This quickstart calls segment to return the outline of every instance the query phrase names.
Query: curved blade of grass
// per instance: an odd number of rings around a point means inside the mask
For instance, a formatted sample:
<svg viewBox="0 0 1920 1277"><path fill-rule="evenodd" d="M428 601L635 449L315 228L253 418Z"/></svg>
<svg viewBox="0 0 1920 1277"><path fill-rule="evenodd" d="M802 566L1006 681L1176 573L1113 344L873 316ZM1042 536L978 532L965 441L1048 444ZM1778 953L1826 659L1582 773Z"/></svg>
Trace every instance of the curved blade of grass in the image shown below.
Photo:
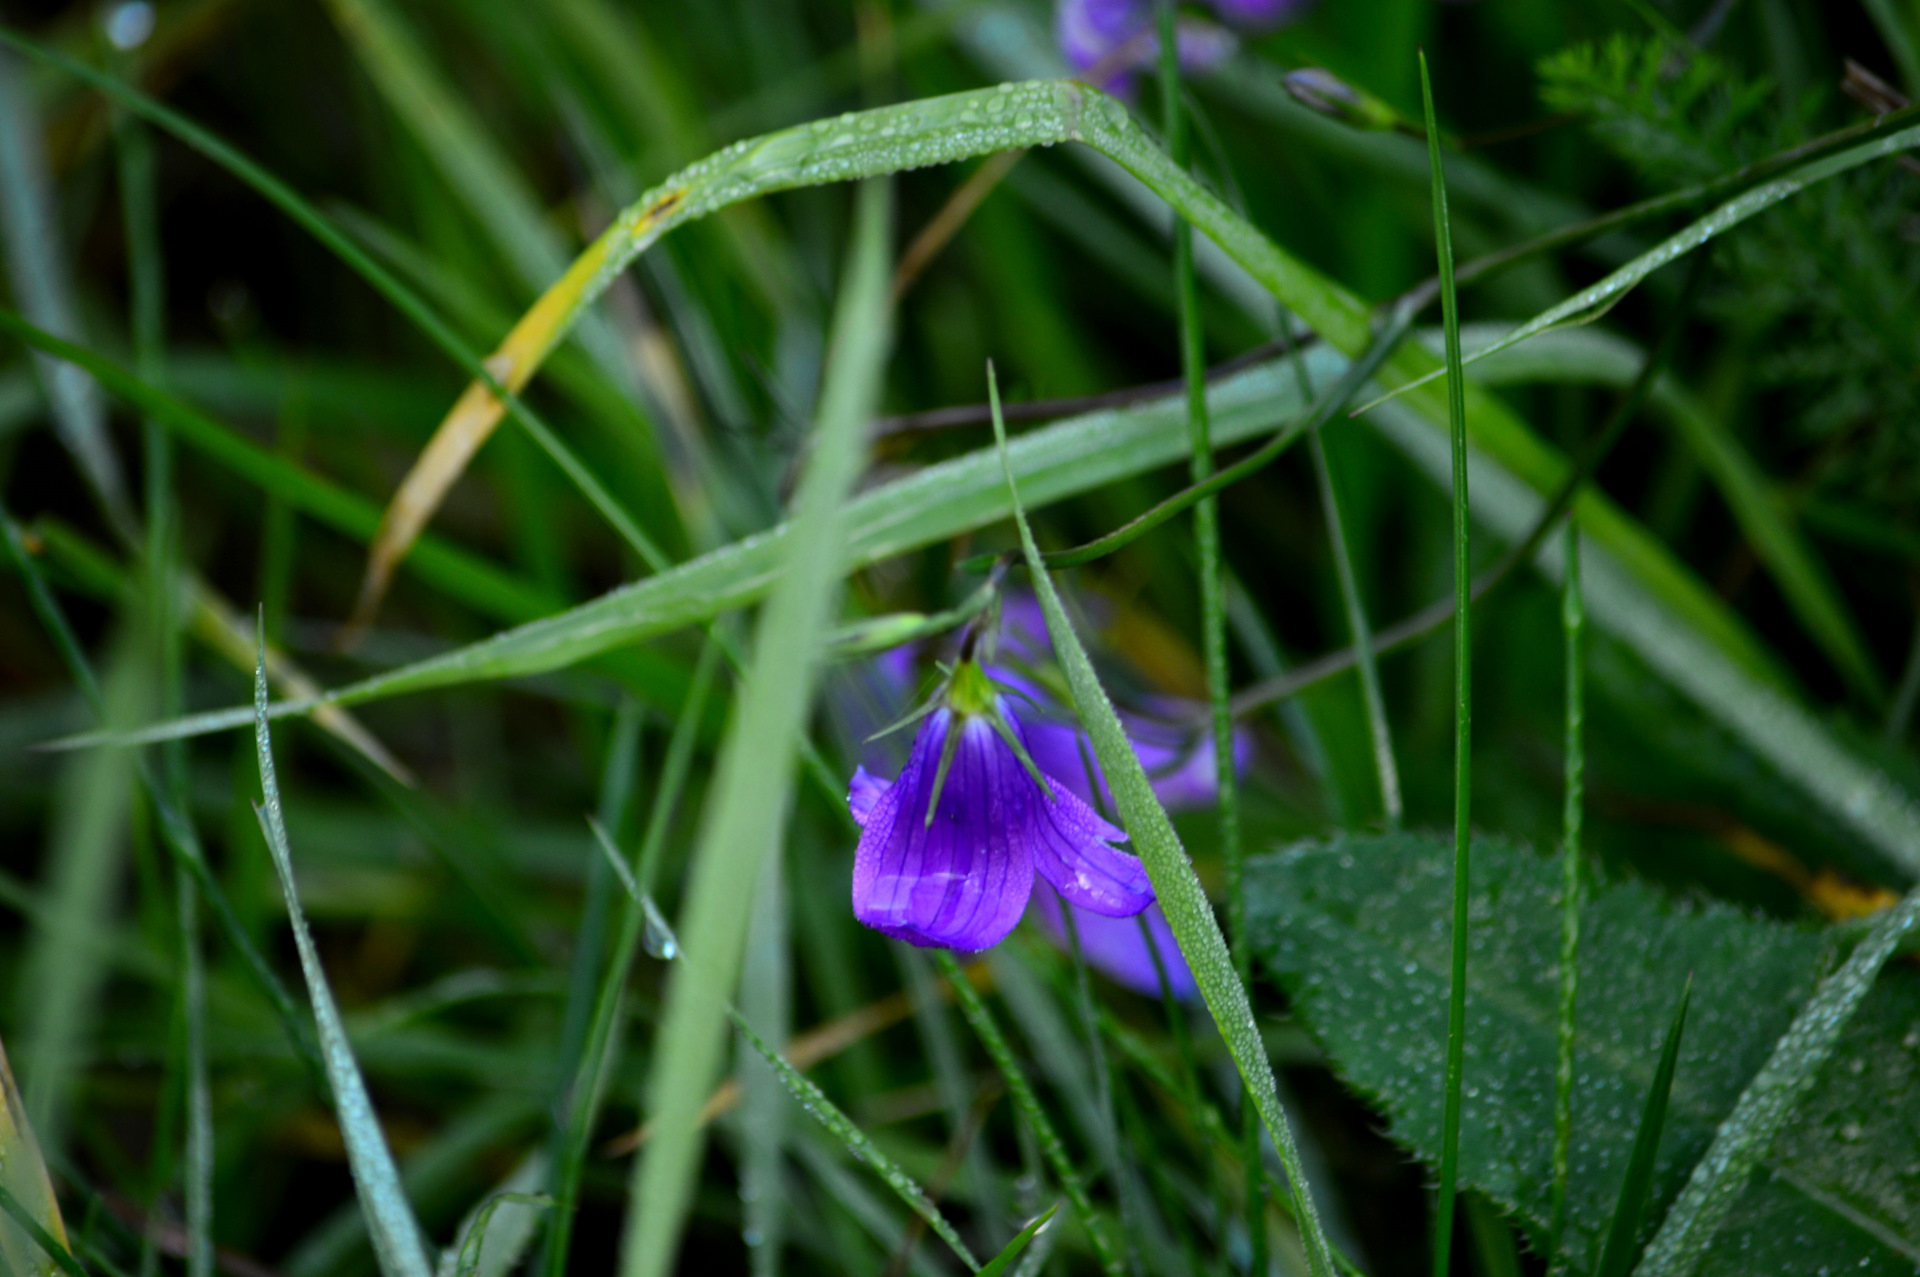
<svg viewBox="0 0 1920 1277"><path fill-rule="evenodd" d="M13 296L21 307L47 329L76 336L80 331L60 240L54 198L41 139L44 127L19 61L0 51L0 223ZM57 432L116 529L130 535L135 527L126 481L111 439L99 391L80 369L37 358Z"/></svg>
<svg viewBox="0 0 1920 1277"><path fill-rule="evenodd" d="M791 796L792 774L836 598L848 562L848 497L865 460L865 428L876 404L891 332L886 299L889 192L875 183L862 190L809 461L794 500L793 531L777 582L757 625L754 652L718 762L690 874L681 932L699 962L679 966L668 988L648 1090L648 1107L656 1122L655 1136L634 1172L622 1267L628 1277L660 1277L671 1265L691 1198L702 1138L698 1110L719 1069L724 1008L740 963L749 896L738 885L757 879L759 865L778 840Z"/></svg>
<svg viewBox="0 0 1920 1277"><path fill-rule="evenodd" d="M1637 1277L1685 1277L1698 1266L1739 1193L1831 1053L1839 1035L1891 955L1920 922L1920 888L1882 915L1841 968L1827 978L1796 1016L1695 1167L1634 1272Z"/></svg>
<svg viewBox="0 0 1920 1277"><path fill-rule="evenodd" d="M1595 1277L1628 1277L1653 1179L1693 983L1689 975L1665 1040L1656 1070L1651 1080Z"/></svg>
<svg viewBox="0 0 1920 1277"><path fill-rule="evenodd" d="M455 1243L441 1250L434 1277L464 1277L457 1272L468 1241L477 1237L476 1277L504 1277L516 1267L535 1234L538 1207L515 1199L542 1197L535 1190L547 1181L547 1163L544 1151L527 1153L487 1198L468 1211L454 1232ZM504 1198L508 1209L501 1215L499 1200Z"/></svg>
<svg viewBox="0 0 1920 1277"><path fill-rule="evenodd" d="M1433 1226L1433 1270L1438 1277L1446 1277L1450 1270L1457 1179L1466 1028L1471 812L1471 602L1470 513L1466 412L1451 227L1428 64L1423 51L1419 54L1421 90L1430 166L1431 195L1444 321L1450 439L1454 611L1454 854L1452 880L1451 960L1438 1197Z"/></svg>
<svg viewBox="0 0 1920 1277"><path fill-rule="evenodd" d="M1224 1041L1281 1157L1313 1277L1332 1277L1333 1260L1304 1176L1288 1118L1283 1111L1248 996L1195 871L1065 613L1031 533L1008 454L995 381L989 367L989 394L1008 493L1026 561L1081 720L1088 732L1124 825L1149 875L1159 901Z"/></svg>
<svg viewBox="0 0 1920 1277"><path fill-rule="evenodd" d="M1589 287L1523 323L1496 343L1475 353L1471 363L1553 328L1595 320L1646 277L1759 213L1813 185L1861 166L1920 146L1920 126L1913 126L1814 161L1740 194ZM1445 369L1436 369L1395 388L1388 397L1397 396L1446 375ZM1376 400L1356 410L1361 413L1383 401Z"/></svg>
<svg viewBox="0 0 1920 1277"><path fill-rule="evenodd" d="M495 379L487 364L423 300L291 188L212 133L111 76L0 28L0 42L58 68L94 87L214 161L261 194L354 270L467 373L502 397L503 410L521 424L619 534L656 570L666 559L623 508L534 411Z"/></svg>
<svg viewBox="0 0 1920 1277"><path fill-rule="evenodd" d="M599 278L583 292L572 271L549 291L553 306L536 305L515 331L553 328L542 349L558 341L573 313L595 295L622 265L673 222L761 191L834 180L978 153L1000 143L1011 146L1072 136L1109 155L1213 239L1243 268L1341 350L1357 355L1368 340L1365 308L1357 299L1285 254L1174 166L1134 125L1120 105L1082 86L1041 83L1022 87L1033 110L989 119L977 110L985 95L967 94L843 117L739 144L685 171L681 179L699 179L702 203L670 182L630 209L574 267L597 262ZM1613 553L1676 614L1753 674L1782 683L1775 662L1731 611L1678 564L1659 542L1608 502L1590 495L1576 511L1584 529ZM1 40L85 79L234 169L344 257L443 345L444 326L286 188L197 127L98 73L0 30ZM1474 440L1537 490L1550 489L1566 466L1497 400L1469 390ZM1885 152L1913 146L1916 129L1874 133L1873 142L1830 155L1820 145L1799 153L1820 155L1782 178L1796 189ZM1419 351L1403 351L1388 371L1387 384L1403 384L1435 369L1433 360ZM1430 422L1444 422L1444 400L1415 391L1416 406ZM533 421L510 393L490 410L495 423L502 410ZM496 382L483 367L467 398ZM455 341L447 349L470 371L476 366ZM602 259L601 246L624 237L620 252ZM556 320L548 314L569 297L572 309ZM1702 236L1725 229L1716 212ZM1633 268L1655 269L1660 249ZM1727 182L1750 181L1752 170L1727 175Z"/></svg>
<svg viewBox="0 0 1920 1277"><path fill-rule="evenodd" d="M483 1257L487 1234L495 1213L502 1205L511 1204L525 1207L542 1208L553 1206L553 1199L542 1194L512 1191L496 1192L482 1205L462 1232L462 1239L453 1271L453 1277L477 1277Z"/></svg>
<svg viewBox="0 0 1920 1277"><path fill-rule="evenodd" d="M300 905L274 765L267 714L268 694L263 641L255 672L255 733L263 800L256 812L279 878L308 990L326 1069L355 1186L382 1273L387 1277L428 1277L431 1271L419 1226L401 1186L399 1175L369 1096Z"/></svg>

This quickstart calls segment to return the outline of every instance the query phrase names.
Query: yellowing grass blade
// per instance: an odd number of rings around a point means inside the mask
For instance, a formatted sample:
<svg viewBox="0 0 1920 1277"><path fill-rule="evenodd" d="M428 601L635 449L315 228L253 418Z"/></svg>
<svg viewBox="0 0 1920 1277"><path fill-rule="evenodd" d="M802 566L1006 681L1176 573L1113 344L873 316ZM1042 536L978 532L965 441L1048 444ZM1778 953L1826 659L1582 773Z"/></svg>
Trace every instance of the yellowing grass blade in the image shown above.
<svg viewBox="0 0 1920 1277"><path fill-rule="evenodd" d="M67 1246L67 1236L50 1181L4 1051L0 1045L0 1184L43 1230L62 1246ZM11 1214L0 1214L0 1270L25 1277L40 1277L58 1272L57 1262Z"/></svg>
<svg viewBox="0 0 1920 1277"><path fill-rule="evenodd" d="M370 622L398 565L448 492L507 412L500 392L517 393L618 272L675 225L770 191L856 179L1001 151L1081 138L1080 118L1094 92L1065 82L1037 82L968 92L825 119L735 144L679 172L628 208L528 310L485 364L494 384L475 379L454 404L390 501L375 539L348 633Z"/></svg>

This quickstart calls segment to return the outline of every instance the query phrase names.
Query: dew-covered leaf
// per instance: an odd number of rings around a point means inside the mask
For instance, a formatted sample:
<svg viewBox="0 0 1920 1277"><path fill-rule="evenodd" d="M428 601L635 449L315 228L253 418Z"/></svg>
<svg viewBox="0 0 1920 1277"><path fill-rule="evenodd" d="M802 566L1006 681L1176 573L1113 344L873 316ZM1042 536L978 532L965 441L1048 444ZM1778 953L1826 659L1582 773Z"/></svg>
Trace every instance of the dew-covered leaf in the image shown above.
<svg viewBox="0 0 1920 1277"><path fill-rule="evenodd" d="M1832 934L1747 915L1722 905L1678 902L1638 883L1603 884L1589 895L1582 926L1574 1106L1574 1142L1565 1247L1575 1272L1592 1271L1632 1145L1637 1116L1682 986L1691 972L1695 991L1643 1231L1656 1227L1724 1118L1835 959L1840 948ZM1440 1140L1451 850L1443 839L1411 832L1306 844L1249 862L1249 923L1259 953L1321 1039L1340 1076L1384 1111L1392 1137L1431 1164ZM1902 1099L1920 1079L1920 977L1908 964L1886 971L1841 1038L1831 1061L1733 1208L1699 1272L1710 1274L1805 1272L1911 1273L1920 1250L1920 1119ZM1461 1180L1509 1210L1533 1243L1543 1239L1549 1213L1559 873L1554 861L1496 839L1474 843L1468 1038Z"/></svg>

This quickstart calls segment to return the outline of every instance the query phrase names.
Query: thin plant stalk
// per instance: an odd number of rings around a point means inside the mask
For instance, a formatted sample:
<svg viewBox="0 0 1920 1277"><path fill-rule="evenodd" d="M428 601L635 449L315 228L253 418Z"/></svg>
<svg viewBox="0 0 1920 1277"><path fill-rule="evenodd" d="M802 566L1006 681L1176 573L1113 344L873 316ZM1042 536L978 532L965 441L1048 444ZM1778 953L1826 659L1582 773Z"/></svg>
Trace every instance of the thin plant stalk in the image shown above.
<svg viewBox="0 0 1920 1277"><path fill-rule="evenodd" d="M1251 953L1247 942L1244 871L1226 643L1226 609L1217 496L1206 495L1194 505L1194 538L1197 558L1202 648L1209 692L1220 842L1225 866L1229 945L1238 977L1245 986L1251 983ZM1176 213L1173 222L1173 268L1191 453L1188 477L1193 484L1205 483L1215 472L1206 389L1206 363L1190 222ZM1184 171L1189 164L1187 122L1182 107L1177 35L1173 0L1161 0L1158 5L1161 85L1165 115L1165 143L1171 165ZM1267 1265L1263 1163L1259 1155L1260 1119L1251 1102L1242 1101L1241 1136L1248 1179L1246 1223L1249 1232L1252 1272L1263 1272Z"/></svg>
<svg viewBox="0 0 1920 1277"><path fill-rule="evenodd" d="M1466 1021L1470 820L1471 669L1469 504L1464 384L1450 226L1429 71L1422 51L1420 65L1432 184L1432 197L1446 342L1447 388L1451 440L1455 671L1455 801L1451 960L1439 1188L1434 1227L1433 1272L1439 1277L1449 1274L1457 1186Z"/></svg>
<svg viewBox="0 0 1920 1277"><path fill-rule="evenodd" d="M939 949L933 953L936 966L954 992L963 1014L999 1071L1017 1111L1030 1130L1097 1253L1103 1270L1111 1277L1124 1277L1125 1263L1094 1208L1081 1175L1072 1162L1056 1130L988 1007L951 953Z"/></svg>
<svg viewBox="0 0 1920 1277"><path fill-rule="evenodd" d="M1554 1268L1564 1269L1560 1250L1566 1215L1571 1152L1578 953L1584 879L1581 860L1584 778L1584 602L1581 590L1578 528L1570 524L1565 531L1562 613L1565 662L1565 769L1562 862L1563 876L1552 1165L1552 1182L1548 1253Z"/></svg>
<svg viewBox="0 0 1920 1277"><path fill-rule="evenodd" d="M1403 799L1370 627L1351 558L1332 469L1319 429L1309 434L1309 447L1320 495L1367 717L1385 822L1390 829L1397 829L1403 820Z"/></svg>
<svg viewBox="0 0 1920 1277"><path fill-rule="evenodd" d="M686 701L672 733L637 858L636 891L623 900L614 954L603 972L578 1070L569 1089L565 1137L553 1182L554 1207L550 1219L541 1271L550 1276L565 1272L586 1157L616 1057L628 976L648 931L648 921L638 901L650 894L665 840L685 784L717 664L718 648L710 641L703 646Z"/></svg>

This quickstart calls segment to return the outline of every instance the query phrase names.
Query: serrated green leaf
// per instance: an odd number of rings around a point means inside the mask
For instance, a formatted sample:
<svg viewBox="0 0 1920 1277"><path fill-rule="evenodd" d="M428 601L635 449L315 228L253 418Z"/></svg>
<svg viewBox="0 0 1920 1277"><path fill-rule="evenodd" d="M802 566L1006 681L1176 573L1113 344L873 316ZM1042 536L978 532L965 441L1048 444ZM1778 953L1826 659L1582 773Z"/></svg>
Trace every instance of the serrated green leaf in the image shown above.
<svg viewBox="0 0 1920 1277"><path fill-rule="evenodd" d="M1831 934L1748 916L1726 906L1679 904L1642 885L1626 882L1593 889L1583 913L1574 1091L1574 1141L1564 1248L1573 1272L1593 1272L1673 1007L1690 971L1694 993L1646 1219L1658 1221L1831 962L1836 944ZM1393 1137L1430 1162L1439 1144L1440 1102L1433 1084L1444 1046L1450 844L1441 837L1410 833L1302 845L1249 863L1250 930L1263 961L1287 988L1347 1082L1385 1111ZM1700 1273L1815 1272L1911 1273L1920 1248L1920 1124L1906 1099L1920 1074L1920 977L1903 967L1884 974L1842 1036L1832 1059L1728 1212ZM1549 1221L1560 875L1555 861L1496 840L1476 840L1462 1181L1513 1213L1537 1247Z"/></svg>

